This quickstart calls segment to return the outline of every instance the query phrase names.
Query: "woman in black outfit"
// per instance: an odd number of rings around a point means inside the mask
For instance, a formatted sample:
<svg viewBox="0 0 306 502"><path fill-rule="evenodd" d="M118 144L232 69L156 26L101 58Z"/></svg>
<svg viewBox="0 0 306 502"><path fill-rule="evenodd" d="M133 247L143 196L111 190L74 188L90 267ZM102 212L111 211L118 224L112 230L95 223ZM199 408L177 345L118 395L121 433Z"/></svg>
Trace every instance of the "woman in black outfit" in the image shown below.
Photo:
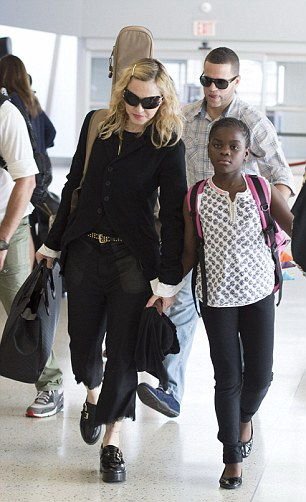
<svg viewBox="0 0 306 502"><path fill-rule="evenodd" d="M163 65L155 59L143 59L125 69L113 92L108 115L100 127L99 135L93 145L86 175L76 211L70 215L72 191L79 186L82 175L85 156L87 134L91 113L85 118L77 148L62 196L56 219L45 243L37 254L37 259L47 258L49 267L60 249L68 296L68 327L73 371L77 382L83 382L87 388L87 397L81 416L80 426L83 439L91 445L97 441L101 432L101 423L106 425L100 456L100 468L103 480L108 482L125 481L125 465L119 445L119 430L123 418L135 419L135 403L137 376L134 356L139 320L144 307L151 305L160 297L164 311L170 305L182 279L181 257L183 244L183 227L182 208L186 187L184 145L181 140L182 126L181 114L173 83ZM160 201L161 243L155 229L153 212L158 188ZM107 358L102 386L102 366L101 347L105 331Z"/></svg>

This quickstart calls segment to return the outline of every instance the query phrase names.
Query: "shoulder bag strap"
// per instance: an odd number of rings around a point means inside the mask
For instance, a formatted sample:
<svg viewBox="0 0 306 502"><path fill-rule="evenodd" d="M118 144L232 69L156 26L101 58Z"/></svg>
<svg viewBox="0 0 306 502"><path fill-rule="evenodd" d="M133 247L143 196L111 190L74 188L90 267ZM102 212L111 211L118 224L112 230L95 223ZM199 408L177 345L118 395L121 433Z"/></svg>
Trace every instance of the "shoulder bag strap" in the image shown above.
<svg viewBox="0 0 306 502"><path fill-rule="evenodd" d="M79 188L81 187L84 181L88 167L89 160L93 144L98 135L98 126L106 117L109 111L105 109L95 110L90 119L87 136L86 149L86 153L83 172L82 178L80 183Z"/></svg>

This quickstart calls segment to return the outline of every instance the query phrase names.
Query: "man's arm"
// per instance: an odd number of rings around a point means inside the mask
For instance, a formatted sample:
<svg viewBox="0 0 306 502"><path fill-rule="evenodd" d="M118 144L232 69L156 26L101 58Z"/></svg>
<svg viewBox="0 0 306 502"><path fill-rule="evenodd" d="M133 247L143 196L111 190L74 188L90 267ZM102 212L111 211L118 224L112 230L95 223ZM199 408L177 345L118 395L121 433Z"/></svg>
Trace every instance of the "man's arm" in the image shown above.
<svg viewBox="0 0 306 502"><path fill-rule="evenodd" d="M290 188L286 185L280 184L276 184L274 185L282 195L287 202L288 200L292 194L292 192Z"/></svg>
<svg viewBox="0 0 306 502"><path fill-rule="evenodd" d="M273 125L267 117L261 115L256 118L249 112L246 122L251 131L251 143L250 148L251 158L255 158L261 175L268 179L270 183L274 185L282 194L286 200L295 193L294 180L292 172L285 157L281 144L278 138L277 133Z"/></svg>
<svg viewBox="0 0 306 502"><path fill-rule="evenodd" d="M5 215L0 225L0 239L5 239L8 243L15 232L25 212L35 187L35 175L20 178L15 181L15 185L11 194L6 210Z"/></svg>
<svg viewBox="0 0 306 502"><path fill-rule="evenodd" d="M7 170L15 184L11 192L8 196L5 213L0 224L0 239L4 240L9 243L21 220L25 214L35 186L35 175L38 171L33 157L33 153L25 122L21 114L14 105L9 102L5 102L1 107L0 134L1 141L0 146L1 155L5 161ZM7 253L6 249L0 252L0 270L2 270Z"/></svg>
<svg viewBox="0 0 306 502"><path fill-rule="evenodd" d="M0 239L4 240L9 243L19 224L24 214L32 195L35 185L35 175L34 175L17 179L9 200L4 217L0 225ZM7 254L7 250L2 250L0 253L0 272L3 268L4 262Z"/></svg>

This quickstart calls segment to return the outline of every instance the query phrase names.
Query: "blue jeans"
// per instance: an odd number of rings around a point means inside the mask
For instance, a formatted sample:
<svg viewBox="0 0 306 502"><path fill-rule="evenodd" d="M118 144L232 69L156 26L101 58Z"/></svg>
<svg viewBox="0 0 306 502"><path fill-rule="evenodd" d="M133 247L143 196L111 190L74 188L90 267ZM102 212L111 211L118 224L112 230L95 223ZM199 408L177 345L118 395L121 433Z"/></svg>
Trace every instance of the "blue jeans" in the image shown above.
<svg viewBox="0 0 306 502"><path fill-rule="evenodd" d="M184 391L186 366L191 349L198 320L198 315L196 311L193 299L191 287L191 281L192 271L186 277L184 286L177 295L175 302L167 314L176 327L180 350L179 354L169 354L165 359L164 366L168 373L169 381L169 390L177 401L181 403Z"/></svg>

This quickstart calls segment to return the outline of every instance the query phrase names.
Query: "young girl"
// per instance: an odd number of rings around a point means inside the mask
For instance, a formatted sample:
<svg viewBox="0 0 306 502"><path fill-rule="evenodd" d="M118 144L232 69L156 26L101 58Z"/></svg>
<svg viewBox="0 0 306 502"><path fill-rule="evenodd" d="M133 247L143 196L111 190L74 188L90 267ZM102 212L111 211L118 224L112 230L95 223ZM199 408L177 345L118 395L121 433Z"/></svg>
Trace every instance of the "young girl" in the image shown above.
<svg viewBox="0 0 306 502"><path fill-rule="evenodd" d="M269 388L272 378L274 326L274 264L270 249L265 242L258 210L243 173L243 165L248 155L250 136L247 126L241 121L234 118L223 118L213 124L210 132L208 150L215 173L207 182L197 204L204 236L204 247L207 287L207 304L203 303L200 268L198 270L196 288L203 320L208 337L215 378L215 407L219 427L218 438L223 444L223 460L225 467L220 480L220 487L227 489L237 489L242 483L242 459L248 456L251 450L253 438L252 418L258 409ZM290 236L293 216L279 191L271 186L271 215ZM185 227L184 269L186 274L196 263L196 246L192 220L185 201L184 209ZM244 370L242 374L239 334L243 348Z"/></svg>

